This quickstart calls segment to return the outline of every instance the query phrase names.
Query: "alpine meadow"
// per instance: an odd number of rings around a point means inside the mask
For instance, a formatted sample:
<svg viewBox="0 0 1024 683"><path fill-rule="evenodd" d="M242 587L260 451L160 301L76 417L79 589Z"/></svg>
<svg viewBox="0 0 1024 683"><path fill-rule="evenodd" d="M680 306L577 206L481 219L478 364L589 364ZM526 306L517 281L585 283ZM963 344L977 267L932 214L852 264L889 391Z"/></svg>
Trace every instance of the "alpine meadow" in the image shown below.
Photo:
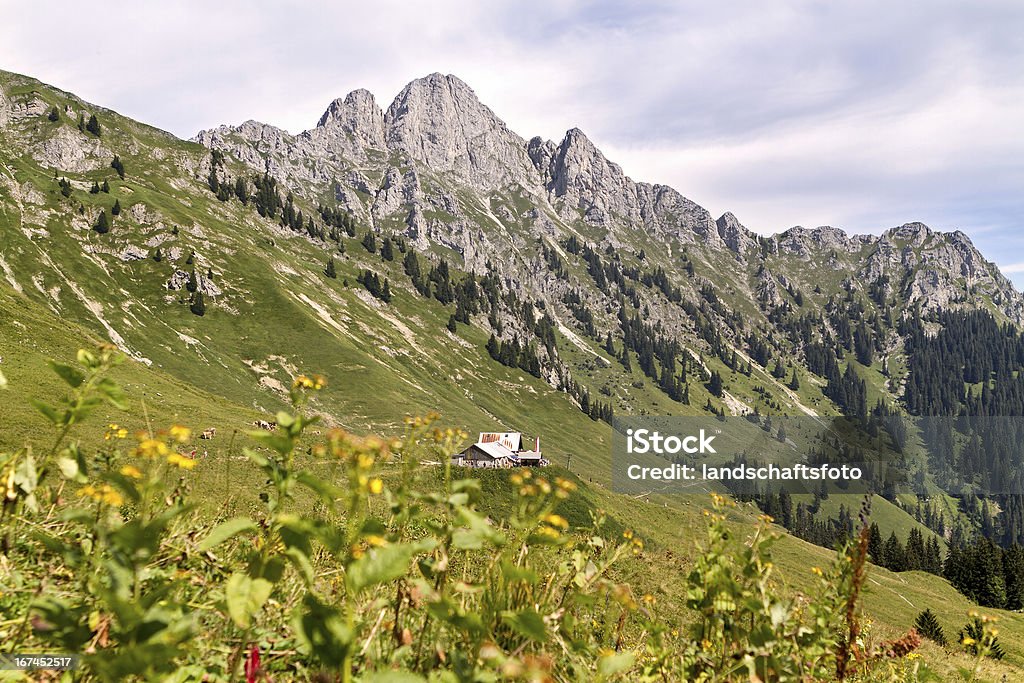
<svg viewBox="0 0 1024 683"><path fill-rule="evenodd" d="M1024 681L1024 497L1018 427L998 433L976 418L1024 415L1024 298L963 232L939 232L915 221L863 236L828 226L757 235L730 212L717 218L670 186L633 181L576 127L557 142L519 137L456 76L435 73L410 82L384 110L365 89L330 102L315 127L297 134L254 121L206 130L186 141L24 75L0 71L0 655L75 655L78 668L63 672L0 670L0 680L123 681L365 681L383 683L499 681ZM793 452L859 458L869 446L883 453L912 488L869 481L867 494L742 492L700 484L681 496L652 486L627 495L611 485L615 419L647 416L739 417ZM849 421L853 447L779 427L784 416ZM514 467L470 467L469 453L488 453L511 434L520 439Z"/></svg>

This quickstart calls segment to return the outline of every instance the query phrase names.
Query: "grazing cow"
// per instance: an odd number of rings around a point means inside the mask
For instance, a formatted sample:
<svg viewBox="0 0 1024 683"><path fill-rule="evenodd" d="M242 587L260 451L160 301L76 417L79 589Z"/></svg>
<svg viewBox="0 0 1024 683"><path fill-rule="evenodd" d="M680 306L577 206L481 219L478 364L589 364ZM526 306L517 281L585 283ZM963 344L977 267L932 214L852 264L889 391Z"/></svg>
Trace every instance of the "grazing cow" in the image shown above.
<svg viewBox="0 0 1024 683"><path fill-rule="evenodd" d="M216 427L211 427L206 429L200 434L199 438L205 440L210 440L214 438L216 434Z"/></svg>
<svg viewBox="0 0 1024 683"><path fill-rule="evenodd" d="M262 420L258 420L252 423L255 427L268 431L273 431L276 427L276 422L269 422Z"/></svg>

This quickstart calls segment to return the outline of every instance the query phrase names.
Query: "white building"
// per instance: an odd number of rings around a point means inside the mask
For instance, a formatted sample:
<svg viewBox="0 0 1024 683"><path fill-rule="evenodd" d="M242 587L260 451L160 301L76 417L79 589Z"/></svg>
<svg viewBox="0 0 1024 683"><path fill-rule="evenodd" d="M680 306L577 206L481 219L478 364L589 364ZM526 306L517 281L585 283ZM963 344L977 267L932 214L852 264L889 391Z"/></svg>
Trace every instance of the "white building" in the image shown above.
<svg viewBox="0 0 1024 683"><path fill-rule="evenodd" d="M517 432L481 432L477 442L460 453L453 455L453 463L470 467L503 468L522 466L544 466L550 463L542 458L538 437L534 450L524 450L522 434Z"/></svg>

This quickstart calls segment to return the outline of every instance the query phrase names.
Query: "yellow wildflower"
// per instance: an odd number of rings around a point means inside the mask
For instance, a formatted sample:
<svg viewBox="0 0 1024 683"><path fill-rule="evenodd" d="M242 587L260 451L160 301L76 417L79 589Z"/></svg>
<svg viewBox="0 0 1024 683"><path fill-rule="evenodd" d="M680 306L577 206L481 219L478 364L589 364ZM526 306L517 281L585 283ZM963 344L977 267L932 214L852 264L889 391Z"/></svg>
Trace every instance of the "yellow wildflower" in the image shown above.
<svg viewBox="0 0 1024 683"><path fill-rule="evenodd" d="M121 475L131 478L136 479L141 479L143 476L142 472L136 467L133 465L126 465L121 467L119 471Z"/></svg>
<svg viewBox="0 0 1024 683"><path fill-rule="evenodd" d="M180 468L189 470L194 469L197 464L195 460L186 456L176 453L170 453L167 457L167 462Z"/></svg>
<svg viewBox="0 0 1024 683"><path fill-rule="evenodd" d="M555 514L548 514L544 519L545 522L554 527L565 529L569 527L567 520L562 516Z"/></svg>
<svg viewBox="0 0 1024 683"><path fill-rule="evenodd" d="M168 447L164 442L151 438L143 438L133 453L138 456L153 458L158 457L166 457L170 451Z"/></svg>
<svg viewBox="0 0 1024 683"><path fill-rule="evenodd" d="M103 484L96 486L90 484L80 488L79 495L85 496L102 503L117 507L122 505L124 501L123 497L118 491L108 484Z"/></svg>
<svg viewBox="0 0 1024 683"><path fill-rule="evenodd" d="M107 430L104 435L104 440L125 439L128 434L128 430L115 423L110 423Z"/></svg>
<svg viewBox="0 0 1024 683"><path fill-rule="evenodd" d="M170 428L169 433L171 438L178 443L185 443L189 441L192 433L190 429L181 425L174 425Z"/></svg>
<svg viewBox="0 0 1024 683"><path fill-rule="evenodd" d="M300 387L317 391L326 386L326 379L320 375L313 375L312 377L302 374L295 378L293 382L293 388L298 388Z"/></svg>
<svg viewBox="0 0 1024 683"><path fill-rule="evenodd" d="M375 495L380 494L383 490L383 484L382 480L378 478L374 478L369 481L368 488L371 494Z"/></svg>
<svg viewBox="0 0 1024 683"><path fill-rule="evenodd" d="M811 572L818 576L823 576L823 572L821 568L816 566L811 568Z"/></svg>

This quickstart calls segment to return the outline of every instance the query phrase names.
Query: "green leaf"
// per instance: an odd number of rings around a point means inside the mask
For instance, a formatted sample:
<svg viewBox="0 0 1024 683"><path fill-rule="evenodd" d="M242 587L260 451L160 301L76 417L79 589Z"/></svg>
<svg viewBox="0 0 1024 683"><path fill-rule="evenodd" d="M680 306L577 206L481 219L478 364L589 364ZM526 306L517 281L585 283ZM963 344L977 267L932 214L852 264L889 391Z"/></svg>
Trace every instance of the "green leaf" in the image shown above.
<svg viewBox="0 0 1024 683"><path fill-rule="evenodd" d="M308 556L300 549L296 547L290 547L285 550L284 554L292 563L304 580L307 586L312 586L315 581L315 571Z"/></svg>
<svg viewBox="0 0 1024 683"><path fill-rule="evenodd" d="M83 373L67 365L49 361L48 364L50 368L68 384L71 388L78 388L84 382L85 378Z"/></svg>
<svg viewBox="0 0 1024 683"><path fill-rule="evenodd" d="M599 674L603 677L611 677L624 672L632 667L635 661L635 653L627 651L599 657L597 669Z"/></svg>
<svg viewBox="0 0 1024 683"><path fill-rule="evenodd" d="M273 450L282 455L285 455L293 449L293 443L291 439L286 436L279 433L261 430L248 432L248 436L264 446Z"/></svg>
<svg viewBox="0 0 1024 683"><path fill-rule="evenodd" d="M405 574L414 556L431 548L435 545L434 541L429 540L416 543L395 544L369 550L366 554L351 564L348 570L348 582L354 591L360 591L371 586L393 580Z"/></svg>
<svg viewBox="0 0 1024 683"><path fill-rule="evenodd" d="M80 483L85 483L87 479L84 473L81 471L79 462L74 458L63 455L57 458L57 464L63 475L66 479Z"/></svg>
<svg viewBox="0 0 1024 683"><path fill-rule="evenodd" d="M254 579L243 573L235 573L228 579L225 590L225 596L229 615L238 628L248 629L251 625L253 616L258 613L272 592L273 584L265 579L259 578Z"/></svg>
<svg viewBox="0 0 1024 683"><path fill-rule="evenodd" d="M508 560L504 560L500 563L502 575L505 581L509 583L521 581L531 585L536 585L539 579L536 572L526 567L520 567Z"/></svg>
<svg viewBox="0 0 1024 683"><path fill-rule="evenodd" d="M293 624L301 649L316 657L324 666L337 668L346 663L346 657L353 644L353 631L345 622L345 618L336 607L322 603L311 594L307 594L303 602L304 609L297 609Z"/></svg>
<svg viewBox="0 0 1024 683"><path fill-rule="evenodd" d="M55 425L59 425L63 424L63 416L53 407L41 401L32 398L29 403L34 407Z"/></svg>
<svg viewBox="0 0 1024 683"><path fill-rule="evenodd" d="M105 378L96 384L97 389L103 396L108 403L114 407L121 410L127 410L128 406L126 396L122 388L115 382L109 378Z"/></svg>
<svg viewBox="0 0 1024 683"><path fill-rule="evenodd" d="M545 624L540 614L534 610L528 608L517 612L506 611L502 615L503 622L509 626L519 634L531 640L541 642L546 639L547 633Z"/></svg>
<svg viewBox="0 0 1024 683"><path fill-rule="evenodd" d="M457 523L461 526L454 530L452 536L454 548L465 550L479 550L487 544L500 547L505 541L504 535L479 514L466 508L459 509Z"/></svg>
<svg viewBox="0 0 1024 683"><path fill-rule="evenodd" d="M96 367L97 363L97 360L94 354L87 350L83 349L79 349L76 356L77 361L82 365L86 367Z"/></svg>
<svg viewBox="0 0 1024 683"><path fill-rule="evenodd" d="M301 471L296 476L296 480L318 495L327 502L331 502L343 496L343 492L341 488L336 486L323 478L315 476L309 472Z"/></svg>
<svg viewBox="0 0 1024 683"><path fill-rule="evenodd" d="M215 527L207 537L200 543L198 547L200 551L206 551L211 549L238 534L249 531L254 531L258 528L255 522L246 517L237 517L222 523Z"/></svg>

